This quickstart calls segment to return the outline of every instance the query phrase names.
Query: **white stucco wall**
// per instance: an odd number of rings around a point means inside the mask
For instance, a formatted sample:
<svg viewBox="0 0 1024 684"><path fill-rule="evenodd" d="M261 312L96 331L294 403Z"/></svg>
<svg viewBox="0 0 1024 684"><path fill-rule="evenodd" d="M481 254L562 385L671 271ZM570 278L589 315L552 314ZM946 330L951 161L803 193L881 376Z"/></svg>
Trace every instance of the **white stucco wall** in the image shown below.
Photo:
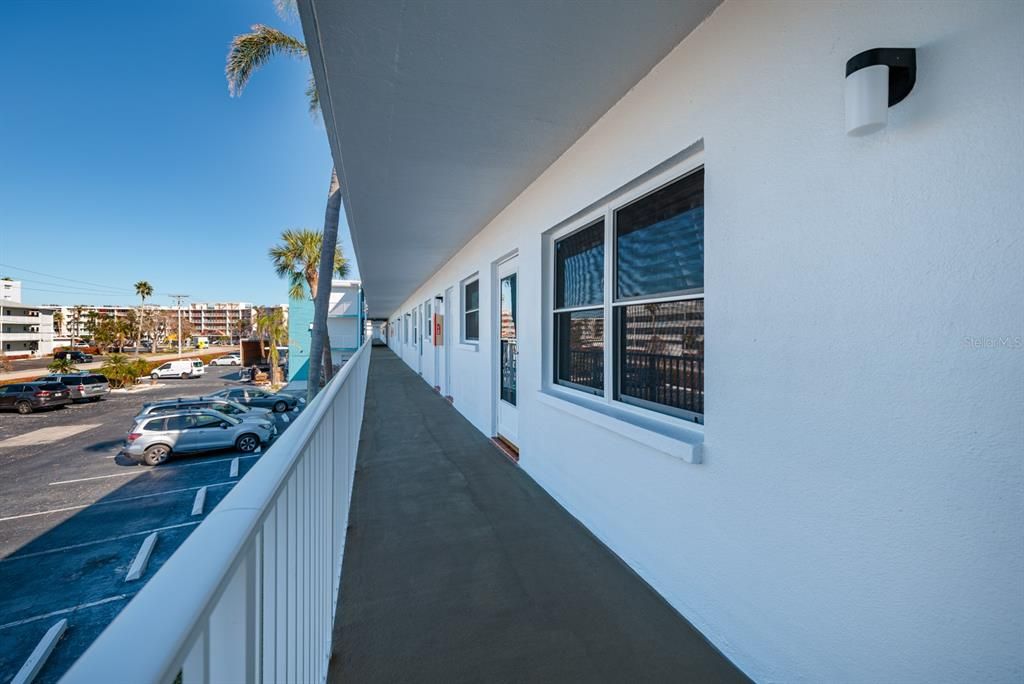
<svg viewBox="0 0 1024 684"><path fill-rule="evenodd" d="M481 330L494 317L491 263L519 249L521 465L754 679L767 682L1019 682L1024 675L1024 324L1024 119L1024 2L726 2L395 313L403 314L454 285L452 336L458 340L458 283L473 272L481 273ZM536 400L542 383L541 233L701 139L706 167L706 401L704 463L692 466ZM888 130L859 140L843 134L843 68L848 57L878 45L918 47L918 83L908 99L891 110ZM483 433L493 433L493 344L483 331L478 349L452 345L453 402ZM390 342L415 369L415 352L398 334ZM433 385L434 350L427 346L420 369Z"/></svg>

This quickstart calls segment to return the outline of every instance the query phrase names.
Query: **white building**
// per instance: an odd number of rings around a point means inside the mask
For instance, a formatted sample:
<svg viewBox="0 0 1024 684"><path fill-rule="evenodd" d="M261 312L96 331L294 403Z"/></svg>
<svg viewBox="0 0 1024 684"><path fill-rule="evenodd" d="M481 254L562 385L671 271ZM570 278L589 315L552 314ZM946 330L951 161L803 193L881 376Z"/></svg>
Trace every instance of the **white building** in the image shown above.
<svg viewBox="0 0 1024 684"><path fill-rule="evenodd" d="M388 318L391 347L486 435L499 435L518 448L520 465L751 677L760 681L1018 681L1023 670L1024 548L1021 538L1024 431L1024 240L1024 124L1024 4L1017 2L672 2L468 3L378 3L305 0L299 3L335 162L344 172L345 202L371 318ZM888 109L888 128L862 137L847 136L844 107L866 104L844 95L846 62L867 49L890 46L916 48L917 83L905 100ZM441 312L444 339L434 339L429 321Z"/></svg>
<svg viewBox="0 0 1024 684"><path fill-rule="evenodd" d="M9 359L23 358L37 356L50 356L54 347L53 308L21 303L21 282L11 280L0 280L0 354Z"/></svg>
<svg viewBox="0 0 1024 684"><path fill-rule="evenodd" d="M673 629L685 618L753 681L795 683L1020 682L1024 673L1024 239L1024 3L802 0L566 0L559 2L301 0L297 2L371 319L387 319L389 350L362 348L123 610L63 681L286 681L338 681L348 672L433 673L432 680L531 680L513 667L551 666L533 680L710 682L685 669L708 644ZM617 622L634 575L596 584L579 563L597 544L557 544L580 530L525 477L532 478L678 611L665 620ZM667 652L687 662L644 678L630 675ZM518 454L518 470L490 447L492 435ZM443 392L483 438L415 378ZM589 626L605 620L612 628L587 641Z"/></svg>
<svg viewBox="0 0 1024 684"><path fill-rule="evenodd" d="M332 361L337 365L341 365L359 348L364 338L363 328L365 320L361 284L358 280L333 279L331 283L331 291L328 314L328 331L331 344Z"/></svg>

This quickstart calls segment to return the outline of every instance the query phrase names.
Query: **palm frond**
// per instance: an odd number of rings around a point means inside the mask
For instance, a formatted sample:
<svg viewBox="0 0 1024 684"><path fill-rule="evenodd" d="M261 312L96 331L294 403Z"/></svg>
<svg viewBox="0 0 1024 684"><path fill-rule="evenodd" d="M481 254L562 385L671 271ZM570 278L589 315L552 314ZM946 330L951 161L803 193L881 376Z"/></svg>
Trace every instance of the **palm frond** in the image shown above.
<svg viewBox="0 0 1024 684"><path fill-rule="evenodd" d="M282 19L287 20L294 18L297 14L296 0L274 0L274 4L276 12Z"/></svg>
<svg viewBox="0 0 1024 684"><path fill-rule="evenodd" d="M281 31L261 24L251 26L251 33L239 35L232 40L227 59L225 71L231 96L237 96L241 94L253 73L275 54L284 54L292 56L307 56L307 49L303 42Z"/></svg>
<svg viewBox="0 0 1024 684"><path fill-rule="evenodd" d="M308 100L309 115L314 116L320 112L320 105L318 91L314 76L312 73L310 73L307 86L305 93Z"/></svg>

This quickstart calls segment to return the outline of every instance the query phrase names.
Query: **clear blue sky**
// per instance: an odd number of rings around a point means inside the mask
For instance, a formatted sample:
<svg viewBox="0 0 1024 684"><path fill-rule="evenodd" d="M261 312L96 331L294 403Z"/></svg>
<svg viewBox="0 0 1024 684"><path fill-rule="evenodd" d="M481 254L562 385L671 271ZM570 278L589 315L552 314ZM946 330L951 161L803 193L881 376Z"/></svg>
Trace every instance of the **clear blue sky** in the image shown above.
<svg viewBox="0 0 1024 684"><path fill-rule="evenodd" d="M309 117L304 92L309 69L306 60L280 58L256 72L242 97L230 99L223 71L230 39L256 23L266 23L302 37L298 20L284 21L274 12L272 0L4 0L0 6L0 245L0 274L23 280L23 300L30 303L137 303L130 286L142 278L152 283L157 293L153 303L169 304L166 293L187 293L193 301L248 301L265 305L287 301L286 283L275 277L266 253L285 227L322 228L331 159L322 119ZM343 210L340 240L347 257L353 257ZM106 286L84 285L61 277Z"/></svg>

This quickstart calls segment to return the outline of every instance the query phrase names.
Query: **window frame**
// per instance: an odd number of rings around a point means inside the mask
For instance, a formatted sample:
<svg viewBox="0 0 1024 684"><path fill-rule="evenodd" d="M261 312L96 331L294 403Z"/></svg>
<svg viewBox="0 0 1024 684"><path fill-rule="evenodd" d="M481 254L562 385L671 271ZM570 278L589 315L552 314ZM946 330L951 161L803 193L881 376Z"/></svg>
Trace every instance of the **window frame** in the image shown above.
<svg viewBox="0 0 1024 684"><path fill-rule="evenodd" d="M607 357L608 335L605 329L602 341L602 349L604 353L602 372L602 388L595 388L565 380L559 377L559 329L557 321L559 315L585 311L601 311L605 328L607 328L607 318L606 304L608 295L607 278L608 247L607 243L608 229L606 211L588 214L585 219L574 223L564 231L559 231L551 237L551 262L550 275L552 287L550 306L552 366L551 381L555 384L588 394L601 397L605 395L605 388L607 384ZM556 307L558 293L557 260L557 243L592 227L602 221L604 254L602 267L602 298L601 303L567 307Z"/></svg>
<svg viewBox="0 0 1024 684"><path fill-rule="evenodd" d="M460 343L476 347L480 342L480 331L482 295L482 284L478 271L460 281ZM467 314L477 312L477 337L473 338L468 337L466 333L466 320ZM473 283L477 283L477 305L475 309L467 309L467 302L466 291L467 287Z"/></svg>
<svg viewBox="0 0 1024 684"><path fill-rule="evenodd" d="M618 265L616 230L616 212L700 170L705 170L705 194L707 178L702 146L694 151L684 151L678 161L661 165L603 197L584 210L546 232L544 245L546 254L544 266L545 300L544 305L546 370L542 389L546 392L601 411L611 411L623 418L646 424L652 421L674 428L679 426L702 431L705 415L619 394L620 381L618 327L619 311L629 305L688 300L705 298L705 288L646 296L616 298L616 277ZM557 281L556 243L591 226L600 219L604 219L604 265L603 300L601 306L588 306L555 308ZM557 314L580 310L602 310L604 323L604 359L603 385L600 390L558 379L558 341Z"/></svg>

